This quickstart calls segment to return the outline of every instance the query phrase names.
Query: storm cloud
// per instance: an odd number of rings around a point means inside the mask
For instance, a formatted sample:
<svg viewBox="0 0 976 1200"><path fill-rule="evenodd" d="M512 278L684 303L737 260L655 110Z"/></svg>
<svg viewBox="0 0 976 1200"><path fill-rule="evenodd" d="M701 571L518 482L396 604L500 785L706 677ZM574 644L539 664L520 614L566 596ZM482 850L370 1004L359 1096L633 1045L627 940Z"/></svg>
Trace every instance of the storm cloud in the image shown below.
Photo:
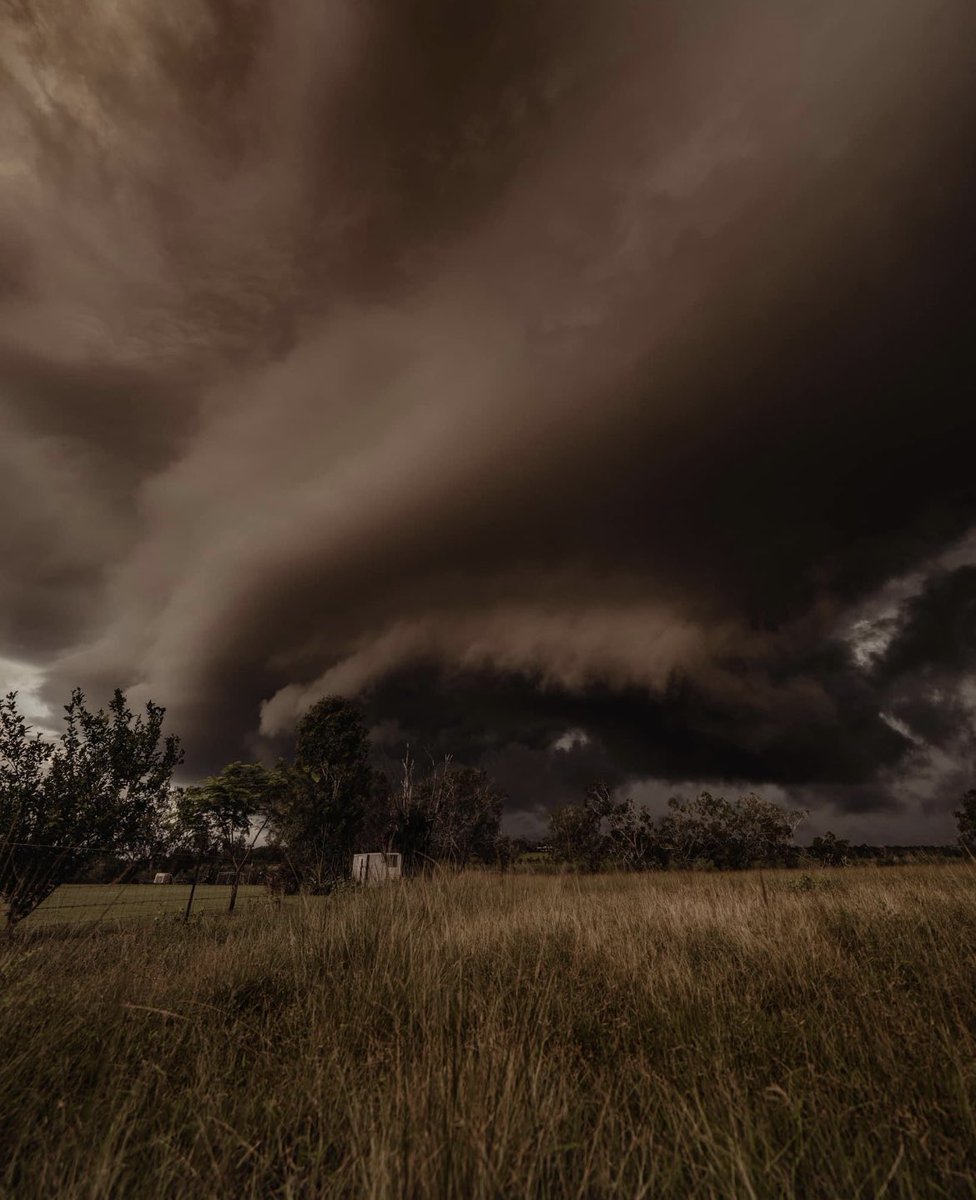
<svg viewBox="0 0 976 1200"><path fill-rule="evenodd" d="M391 755L405 741L485 762L510 790L514 812L537 813L598 774L638 791L712 782L769 788L831 816L847 812L876 834L945 839L958 786L975 768L973 252L976 9L964 0L675 3L448 3L444 0L175 0L157 11L131 0L73 11L58 0L33 0L0 8L0 497L0 648L10 679L53 706L78 682L98 695L117 684L167 705L195 773L245 753L269 753L323 692L360 696Z"/></svg>

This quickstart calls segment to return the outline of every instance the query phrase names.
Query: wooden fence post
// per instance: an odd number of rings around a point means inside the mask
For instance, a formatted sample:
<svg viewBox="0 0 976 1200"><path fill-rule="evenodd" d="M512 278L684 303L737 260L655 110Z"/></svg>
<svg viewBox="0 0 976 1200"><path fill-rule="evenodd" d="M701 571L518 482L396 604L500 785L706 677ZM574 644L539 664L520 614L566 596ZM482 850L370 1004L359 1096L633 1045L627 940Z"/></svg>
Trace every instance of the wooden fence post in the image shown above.
<svg viewBox="0 0 976 1200"><path fill-rule="evenodd" d="M197 859L195 864L194 873L183 919L184 925L188 922L191 912L195 891L199 877L200 865L202 857L202 851L198 851Z"/></svg>

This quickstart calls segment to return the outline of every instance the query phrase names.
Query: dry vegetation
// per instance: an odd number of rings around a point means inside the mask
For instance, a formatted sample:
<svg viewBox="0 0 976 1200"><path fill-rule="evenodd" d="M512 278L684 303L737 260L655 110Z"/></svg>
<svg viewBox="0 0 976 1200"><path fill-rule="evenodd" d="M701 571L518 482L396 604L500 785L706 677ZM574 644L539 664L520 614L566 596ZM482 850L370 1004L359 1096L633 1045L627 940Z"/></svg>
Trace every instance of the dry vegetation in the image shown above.
<svg viewBox="0 0 976 1200"><path fill-rule="evenodd" d="M360 892L181 926L172 920L114 928L23 931L1 950L0 1193L10 1197L511 1197L516 1196L917 1197L976 1196L976 870L960 867L843 870L802 878L794 873L573 877L469 875Z"/></svg>

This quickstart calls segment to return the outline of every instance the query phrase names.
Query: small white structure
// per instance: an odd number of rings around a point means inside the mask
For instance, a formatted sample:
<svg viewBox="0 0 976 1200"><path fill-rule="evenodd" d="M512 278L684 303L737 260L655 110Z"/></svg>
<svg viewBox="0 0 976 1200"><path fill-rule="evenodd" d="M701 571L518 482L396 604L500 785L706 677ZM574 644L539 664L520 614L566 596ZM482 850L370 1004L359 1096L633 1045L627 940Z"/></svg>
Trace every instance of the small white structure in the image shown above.
<svg viewBox="0 0 976 1200"><path fill-rule="evenodd" d="M352 868L352 879L356 882L369 885L377 884L401 878L401 855L395 852L375 852L354 854Z"/></svg>
<svg viewBox="0 0 976 1200"><path fill-rule="evenodd" d="M172 873L166 872L160 872L155 874L153 882L155 884L172 884L173 880Z"/></svg>

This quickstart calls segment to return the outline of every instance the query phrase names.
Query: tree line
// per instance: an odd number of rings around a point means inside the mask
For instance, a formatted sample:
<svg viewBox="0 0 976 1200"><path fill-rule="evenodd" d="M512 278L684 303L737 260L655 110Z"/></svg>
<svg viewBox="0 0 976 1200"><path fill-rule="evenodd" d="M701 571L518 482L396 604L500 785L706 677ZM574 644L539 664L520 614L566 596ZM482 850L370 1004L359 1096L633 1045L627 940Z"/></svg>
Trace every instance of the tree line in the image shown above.
<svg viewBox="0 0 976 1200"><path fill-rule="evenodd" d="M150 702L139 715L131 712L123 692L117 689L107 710L89 711L83 691L75 690L66 709L61 737L49 739L30 727L18 708L16 692L0 700L0 894L9 928L28 915L62 883L76 880L95 859L118 864L117 883L137 864L184 864L219 859L232 867L232 907L242 875L262 839L277 851L282 889L323 893L347 876L352 854L361 850L396 849L408 874L428 870L435 862L450 862L461 870L471 862L504 859L507 841L498 834L504 799L483 770L445 760L419 763L407 756L396 780L371 766L369 734L360 708L340 696L325 697L311 708L298 724L294 755L271 766L255 762L234 762L194 786L173 787L171 777L184 758L178 737L162 734L164 709Z"/></svg>
<svg viewBox="0 0 976 1200"><path fill-rule="evenodd" d="M741 869L757 865L794 865L800 851L793 841L795 830L806 813L785 811L779 806L752 794L731 801L704 791L694 799L671 798L666 816L658 819L629 799L617 799L605 783L589 787L581 804L557 808L550 817L550 849L556 858L588 872L611 868L635 871L673 867L708 867L718 869Z"/></svg>
<svg viewBox="0 0 976 1200"><path fill-rule="evenodd" d="M794 840L796 830L808 813L802 810L787 810L752 793L731 801L704 791L692 799L670 798L666 815L656 820L647 809L630 800L617 798L606 784L596 784L589 787L581 804L560 807L551 814L547 850L554 859L582 871L687 868L733 870L754 867L792 867L812 862L827 868L859 863L889 864L945 861L966 856L976 862L976 789L963 795L961 809L955 813L959 834L956 845L902 846L855 845L828 830L801 848Z"/></svg>
<svg viewBox="0 0 976 1200"><path fill-rule="evenodd" d="M483 770L446 759L419 763L407 756L396 779L372 766L370 740L362 710L343 697L328 696L311 707L298 724L293 757L271 765L235 761L194 786L174 787L171 779L184 758L178 737L163 733L164 708L150 702L136 714L118 689L106 710L90 711L83 692L75 689L65 709L61 736L47 739L27 724L12 692L0 701L0 894L9 928L31 912L62 883L76 879L96 855L120 865L117 882L137 863L191 862L218 857L232 869L232 905L243 873L259 847L275 851L283 889L325 892L347 875L353 853L382 849L399 852L408 875L447 861L459 869L476 862L508 866L519 851L518 843L499 834L504 798ZM800 853L793 836L804 815L750 794L731 801L705 792L692 799L673 798L664 817L656 818L631 800L618 798L607 784L593 784L579 804L562 806L550 814L549 853L554 860L583 871L706 867L735 870L757 865L795 865ZM807 853L828 867L857 856L856 849L829 832L815 839ZM976 791L969 791L957 815L962 850L976 852Z"/></svg>
<svg viewBox="0 0 976 1200"><path fill-rule="evenodd" d="M316 703L298 723L294 759L270 766L236 761L196 786L176 790L172 831L178 841L217 847L239 876L258 839L263 836L282 853L282 885L320 894L348 875L350 859L355 852L382 849L399 852L408 875L426 871L436 862L449 862L460 870L473 861L493 862L502 841L499 834L504 799L483 770L455 763L451 758L419 764L408 755L396 780L371 765L369 736L361 709L341 696L330 696Z"/></svg>

